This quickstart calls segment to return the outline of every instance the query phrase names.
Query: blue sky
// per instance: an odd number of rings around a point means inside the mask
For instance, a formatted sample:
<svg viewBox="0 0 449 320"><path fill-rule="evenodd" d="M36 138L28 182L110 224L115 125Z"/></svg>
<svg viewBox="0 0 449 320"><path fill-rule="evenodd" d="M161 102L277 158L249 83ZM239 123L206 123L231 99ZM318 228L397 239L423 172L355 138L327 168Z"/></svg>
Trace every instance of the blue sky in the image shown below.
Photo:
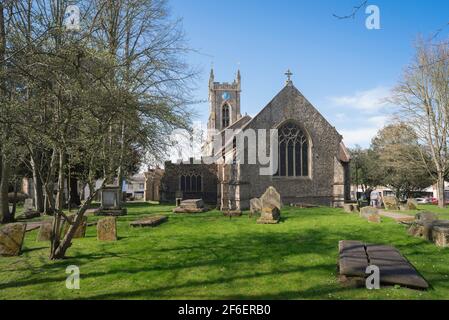
<svg viewBox="0 0 449 320"><path fill-rule="evenodd" d="M188 55L188 61L202 71L195 98L201 100L207 100L207 85L211 62L214 66L216 81L231 82L238 67L242 72L242 97L241 108L243 114L255 115L281 90L285 82L285 72L289 67L294 74L293 79L294 84L343 136L346 144L351 147L357 144L368 146L372 137L388 120L388 114L395 108L381 101L400 79L402 71L413 56L413 42L419 34L429 36L449 22L449 0L406 0L378 0L368 1L368 5L377 5L380 10L381 30L368 30L365 26L366 15L364 9L358 12L355 19L338 20L331 14L346 15L352 12L353 6L361 4L363 0L318 0L314 1L286 0L170 0L170 6L174 17L182 18L189 45L199 52ZM195 105L201 121L206 122L208 115L208 103ZM448 37L449 26L440 35Z"/></svg>

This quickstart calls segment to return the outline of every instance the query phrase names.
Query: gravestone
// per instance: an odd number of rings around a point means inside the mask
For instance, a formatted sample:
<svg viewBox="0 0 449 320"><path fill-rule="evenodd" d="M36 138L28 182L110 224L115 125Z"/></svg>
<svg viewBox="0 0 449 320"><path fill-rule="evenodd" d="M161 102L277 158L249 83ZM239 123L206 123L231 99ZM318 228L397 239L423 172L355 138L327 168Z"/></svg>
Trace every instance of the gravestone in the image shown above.
<svg viewBox="0 0 449 320"><path fill-rule="evenodd" d="M52 222L50 221L49 221L41 224L37 237L37 241L50 241L51 239L52 226Z"/></svg>
<svg viewBox="0 0 449 320"><path fill-rule="evenodd" d="M6 225L0 229L0 256L17 256L20 254L26 230L26 224L22 223L14 223Z"/></svg>
<svg viewBox="0 0 449 320"><path fill-rule="evenodd" d="M97 239L100 241L116 241L117 239L117 228L116 217L105 217L107 218L100 219L97 224Z"/></svg>
<svg viewBox="0 0 449 320"><path fill-rule="evenodd" d="M432 228L432 237L433 241L437 246L442 247L448 247L449 245L449 225L443 226L445 225L437 225Z"/></svg>
<svg viewBox="0 0 449 320"><path fill-rule="evenodd" d="M258 224L276 224L279 222L280 218L280 209L274 206L269 206L267 207L263 207L262 209L261 216L257 221Z"/></svg>
<svg viewBox="0 0 449 320"><path fill-rule="evenodd" d="M35 210L34 209L34 202L32 198L28 198L24 200L24 204L23 208L24 212L31 211Z"/></svg>
<svg viewBox="0 0 449 320"><path fill-rule="evenodd" d="M208 208L205 208L204 201L201 199L188 199L190 200L185 200L181 201L180 206L176 207L173 211L175 213L197 213L206 212Z"/></svg>
<svg viewBox="0 0 449 320"><path fill-rule="evenodd" d="M74 234L73 238L84 238L85 236L86 231L87 227L87 223L88 217L85 216L84 215L80 224L76 230ZM64 235L67 233L71 225L66 221L64 223L65 227L64 231ZM69 215L68 218L70 222L73 222L76 216L77 215Z"/></svg>
<svg viewBox="0 0 449 320"><path fill-rule="evenodd" d="M269 186L271 187L268 187L264 194L260 197L261 203L262 208L276 207L280 210L282 206L280 194L277 191L273 186Z"/></svg>
<svg viewBox="0 0 449 320"><path fill-rule="evenodd" d="M345 203L343 206L344 211L348 213L352 213L360 211L357 203Z"/></svg>
<svg viewBox="0 0 449 320"><path fill-rule="evenodd" d="M373 214L377 214L378 213L378 209L370 206L365 206L367 207L362 207L360 210L360 216L362 217Z"/></svg>
<svg viewBox="0 0 449 320"><path fill-rule="evenodd" d="M34 207L34 201L32 198L28 198L24 200L23 213L18 217L16 218L21 219L30 219L38 217L40 217L40 213L35 210Z"/></svg>
<svg viewBox="0 0 449 320"><path fill-rule="evenodd" d="M394 196L385 196L383 199L384 206L386 210L399 210L399 203L398 199Z"/></svg>
<svg viewBox="0 0 449 320"><path fill-rule="evenodd" d="M339 272L341 281L351 282L358 287L365 287L366 268L371 265L379 266L380 274L380 283L387 285L399 285L415 289L428 289L429 285L420 275L405 257L395 248L391 246L366 244L359 241L339 241Z"/></svg>
<svg viewBox="0 0 449 320"><path fill-rule="evenodd" d="M100 190L101 205L99 209L95 211L95 215L100 216L120 216L128 214L126 208L122 207L121 195L121 191L119 187L114 185L108 185L104 187Z"/></svg>
<svg viewBox="0 0 449 320"><path fill-rule="evenodd" d="M406 209L409 210L417 210L418 208L418 204L416 200L414 199L408 199L406 203Z"/></svg>
<svg viewBox="0 0 449 320"><path fill-rule="evenodd" d="M169 219L165 216L150 216L152 217L147 217L140 219L136 221L131 222L130 225L133 227L153 227L157 226L162 223L167 221Z"/></svg>
<svg viewBox="0 0 449 320"><path fill-rule="evenodd" d="M438 219L438 215L436 213L423 211L424 212L420 212L415 215L416 220L421 221L431 222Z"/></svg>
<svg viewBox="0 0 449 320"><path fill-rule="evenodd" d="M380 223L381 221L381 220L378 209L370 206L366 207L361 208L360 213L360 217L367 219L370 222L376 223Z"/></svg>
<svg viewBox="0 0 449 320"><path fill-rule="evenodd" d="M252 214L260 213L262 209L262 203L260 199L258 198L254 198L250 200L250 216L254 215Z"/></svg>

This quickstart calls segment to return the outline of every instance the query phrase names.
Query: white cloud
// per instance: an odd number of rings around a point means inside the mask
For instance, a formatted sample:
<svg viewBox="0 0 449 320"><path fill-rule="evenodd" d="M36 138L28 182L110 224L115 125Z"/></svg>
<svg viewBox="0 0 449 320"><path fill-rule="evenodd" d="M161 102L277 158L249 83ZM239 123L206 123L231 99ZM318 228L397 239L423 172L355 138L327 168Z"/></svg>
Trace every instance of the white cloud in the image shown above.
<svg viewBox="0 0 449 320"><path fill-rule="evenodd" d="M373 137L377 134L378 128L373 127L371 128L349 129L343 129L339 131L341 135L342 134L345 145L349 147L354 147L355 145L359 145L363 147L368 147Z"/></svg>
<svg viewBox="0 0 449 320"><path fill-rule="evenodd" d="M330 97L329 99L333 104L334 106L341 107L345 107L357 109L366 112L373 113L378 112L388 106L388 102L386 100L390 94L390 89L382 86L371 89L357 92L351 95L340 96Z"/></svg>

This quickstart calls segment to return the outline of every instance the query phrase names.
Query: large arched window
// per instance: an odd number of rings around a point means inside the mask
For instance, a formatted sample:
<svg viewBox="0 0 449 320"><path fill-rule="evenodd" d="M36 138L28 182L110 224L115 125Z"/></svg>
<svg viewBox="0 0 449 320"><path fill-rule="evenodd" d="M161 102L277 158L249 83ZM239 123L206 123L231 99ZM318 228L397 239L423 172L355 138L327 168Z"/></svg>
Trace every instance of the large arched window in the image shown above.
<svg viewBox="0 0 449 320"><path fill-rule="evenodd" d="M279 128L278 132L279 142L279 151L278 155L279 159L278 166L278 170L275 175L276 176L292 177L299 176L309 176L309 166L308 162L309 156L309 146L307 138L303 131L295 124L290 121Z"/></svg>
<svg viewBox="0 0 449 320"><path fill-rule="evenodd" d="M228 104L226 103L225 103L222 108L222 127L225 128L229 126L230 124L230 108Z"/></svg>
<svg viewBox="0 0 449 320"><path fill-rule="evenodd" d="M186 192L202 192L202 179L201 175L191 174L187 174L189 175L181 175L180 178L180 187L181 191Z"/></svg>

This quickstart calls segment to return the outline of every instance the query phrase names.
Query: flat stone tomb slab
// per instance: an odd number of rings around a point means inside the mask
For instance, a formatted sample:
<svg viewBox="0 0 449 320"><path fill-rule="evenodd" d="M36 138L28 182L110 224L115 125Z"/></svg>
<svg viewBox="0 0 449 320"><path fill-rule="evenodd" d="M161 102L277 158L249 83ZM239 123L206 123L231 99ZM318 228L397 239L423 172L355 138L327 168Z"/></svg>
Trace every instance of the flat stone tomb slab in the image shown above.
<svg viewBox="0 0 449 320"><path fill-rule="evenodd" d="M353 277L359 278L369 276L365 273L367 265L374 265L380 268L380 280L381 284L390 285L399 285L415 289L428 289L429 285L401 253L395 248L391 246L381 245L367 244L357 241L339 241L340 258L339 263L339 271L341 276L346 279L350 279ZM360 285L363 285L363 282L356 282Z"/></svg>
<svg viewBox="0 0 449 320"><path fill-rule="evenodd" d="M165 216L151 216L153 217L148 217L135 221L134 221L129 224L133 227L154 227L162 223L167 221L169 219Z"/></svg>
<svg viewBox="0 0 449 320"><path fill-rule="evenodd" d="M341 275L356 277L365 277L365 272L368 265L368 259L365 250L364 243L357 241L346 241L344 240L339 242L340 259L339 260L339 270Z"/></svg>
<svg viewBox="0 0 449 320"><path fill-rule="evenodd" d="M181 201L180 206L176 207L173 211L175 213L199 213L208 211L206 207L205 209L204 202L202 199L188 199L190 200L185 200Z"/></svg>

